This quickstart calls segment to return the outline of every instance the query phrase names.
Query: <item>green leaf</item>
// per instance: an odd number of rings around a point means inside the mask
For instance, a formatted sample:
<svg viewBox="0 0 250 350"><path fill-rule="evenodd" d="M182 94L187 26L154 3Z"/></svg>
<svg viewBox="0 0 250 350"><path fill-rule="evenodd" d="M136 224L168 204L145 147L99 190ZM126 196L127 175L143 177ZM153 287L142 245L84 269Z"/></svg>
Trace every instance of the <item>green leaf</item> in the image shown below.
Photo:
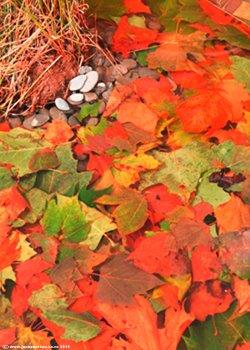
<svg viewBox="0 0 250 350"><path fill-rule="evenodd" d="M37 174L36 173L32 173L34 174L31 174L24 176L19 180L19 184L21 188L25 191L29 191L30 190L35 186L36 178Z"/></svg>
<svg viewBox="0 0 250 350"><path fill-rule="evenodd" d="M51 321L57 325L64 328L64 333L62 337L65 339L72 340L76 342L86 341L96 336L100 331L99 324L98 320L94 318L91 314L87 312L80 314L75 313L68 310L67 309L68 306L62 293L60 288L53 284L48 284L39 290L32 293L32 295L29 299L29 304L34 307L39 308L42 312L45 318Z"/></svg>
<svg viewBox="0 0 250 350"><path fill-rule="evenodd" d="M28 201L30 205L30 210L22 215L22 219L23 219L28 223L34 223L39 219L40 219L45 209L46 205L47 197L48 197L47 193L36 188L34 188L24 194L26 195L25 196Z"/></svg>
<svg viewBox="0 0 250 350"><path fill-rule="evenodd" d="M186 344L188 350L196 350L200 349L207 350L231 350L235 349L236 344L244 342L250 340L250 313L240 317L230 320L230 316L235 308L234 304L227 312L210 317L204 322L196 322L191 325L188 330L187 334L183 337Z"/></svg>
<svg viewBox="0 0 250 350"><path fill-rule="evenodd" d="M106 194L110 194L112 191L112 187L109 187L101 190L97 190L97 191L92 189L82 188L79 193L79 199L83 202L88 206L90 207L94 207L96 206L94 202L97 199Z"/></svg>
<svg viewBox="0 0 250 350"><path fill-rule="evenodd" d="M129 234L138 230L143 227L146 221L148 216L147 209L147 202L142 195L138 192L130 189L126 189L117 195L105 195L98 200L98 203L104 204L115 205L119 206L114 210L113 215L117 224L119 231L123 234Z"/></svg>
<svg viewBox="0 0 250 350"><path fill-rule="evenodd" d="M57 286L53 284L47 284L40 289L32 293L31 297L29 299L29 304L34 307L38 308L44 313L50 311L67 308L66 298L64 296L60 288Z"/></svg>
<svg viewBox="0 0 250 350"><path fill-rule="evenodd" d="M248 91L250 91L250 61L248 58L237 56L231 56L230 59L232 60L233 64L231 70L234 76L237 80L245 85Z"/></svg>
<svg viewBox="0 0 250 350"><path fill-rule="evenodd" d="M80 122L81 121L87 117L89 116L94 117L98 116L99 112L100 102L96 102L92 104L88 103L83 104L78 115L77 114L77 118Z"/></svg>
<svg viewBox="0 0 250 350"><path fill-rule="evenodd" d="M0 167L0 190L10 187L14 184L14 180L12 179L11 172L7 169L3 167Z"/></svg>
<svg viewBox="0 0 250 350"><path fill-rule="evenodd" d="M231 198L229 194L223 190L224 189L220 187L215 183L213 183L209 182L209 177L215 170L211 170L213 171L206 172L203 176L198 188L197 195L193 204L194 205L198 203L203 200L204 201L209 203L215 208L222 204L227 202Z"/></svg>
<svg viewBox="0 0 250 350"><path fill-rule="evenodd" d="M134 15L130 17L129 16L128 22L129 20L129 24L134 26L142 28L146 28L145 19L145 17L144 16L140 16Z"/></svg>
<svg viewBox="0 0 250 350"><path fill-rule="evenodd" d="M59 310L52 311L48 311L44 312L44 316L49 320L53 322L59 326L65 328L65 331L62 338L66 339L76 341L74 342L86 341L93 338L98 335L100 331L99 324L98 320L91 315L90 313L86 312L79 314L66 310Z"/></svg>
<svg viewBox="0 0 250 350"><path fill-rule="evenodd" d="M110 1L102 0L87 0L86 3L88 4L89 8L89 13L90 15L94 15L98 18L113 20L113 17L118 17L122 16L125 12L125 9L122 0L108 0Z"/></svg>
<svg viewBox="0 0 250 350"><path fill-rule="evenodd" d="M43 151L46 148L51 146L49 142L42 138L41 132L37 131L29 131L22 128L15 128L8 132L0 132L0 163L5 164L11 164L13 173L18 176L21 177L21 176L35 172L36 170L30 168L30 162L33 156L39 152Z"/></svg>
<svg viewBox="0 0 250 350"><path fill-rule="evenodd" d="M86 239L89 231L89 226L87 223L79 202L75 197L71 198L63 197L65 196L57 195L58 202L58 206L61 210L61 212L63 219L62 225L61 229L64 235L65 239L71 242L80 242Z"/></svg>
<svg viewBox="0 0 250 350"><path fill-rule="evenodd" d="M143 189L152 185L160 183L165 184L171 192L177 193L183 197L183 193L179 187L184 185L187 191L191 193L196 190L198 184L202 174L210 169L212 160L214 157L213 151L205 144L195 142L190 144L189 144L181 149L169 153L156 151L150 152L156 159L162 163L162 167L158 170L154 172L148 172L142 175L142 179L140 189Z"/></svg>
<svg viewBox="0 0 250 350"><path fill-rule="evenodd" d="M45 149L37 151L31 158L29 163L29 167L32 171L37 172L37 171L50 169L57 168L60 164L59 160L56 154L52 149L46 148Z"/></svg>
<svg viewBox="0 0 250 350"><path fill-rule="evenodd" d="M49 202L45 212L44 216L41 222L44 228L45 233L49 236L53 236L59 233L61 229L63 218L61 209L57 206L56 202L54 199L50 201Z"/></svg>
<svg viewBox="0 0 250 350"><path fill-rule="evenodd" d="M73 158L70 144L60 145L56 150L56 154L60 162L60 166L56 169L52 169L47 171L42 171L38 173L37 177L36 186L42 190L48 193L55 193L55 192L66 195L74 195L78 189L87 186L92 176L90 172L86 172L80 173L77 172L77 161Z"/></svg>
<svg viewBox="0 0 250 350"><path fill-rule="evenodd" d="M157 17L157 18L167 31L175 31L177 23L174 20L175 16L179 13L180 5L178 0L148 0L147 3L152 11Z"/></svg>
<svg viewBox="0 0 250 350"><path fill-rule="evenodd" d="M241 32L235 28L229 26L215 25L210 27L212 27L212 29L218 29L218 35L219 39L228 41L231 44L238 47L250 50L250 43L249 38Z"/></svg>
<svg viewBox="0 0 250 350"><path fill-rule="evenodd" d="M142 50L134 53L135 56L138 63L142 66L146 66L148 65L147 58L149 54L149 53L154 52L157 48L159 46L153 46L151 47L146 50Z"/></svg>
<svg viewBox="0 0 250 350"><path fill-rule="evenodd" d="M90 231L87 238L84 242L85 245L88 245L91 250L95 250L100 242L104 234L111 231L115 230L117 228L116 224L112 221L112 219L102 213L94 208L90 208L86 205L82 203L82 208L85 214L86 220L90 226Z"/></svg>

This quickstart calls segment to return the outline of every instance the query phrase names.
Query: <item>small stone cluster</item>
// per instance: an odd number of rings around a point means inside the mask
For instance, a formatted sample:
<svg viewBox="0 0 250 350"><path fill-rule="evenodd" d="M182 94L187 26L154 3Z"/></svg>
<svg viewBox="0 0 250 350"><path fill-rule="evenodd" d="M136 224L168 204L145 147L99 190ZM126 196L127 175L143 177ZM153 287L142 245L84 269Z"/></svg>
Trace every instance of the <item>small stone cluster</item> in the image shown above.
<svg viewBox="0 0 250 350"><path fill-rule="evenodd" d="M142 77L150 77L155 79L159 79L159 73L146 67L139 66L136 60L131 58L123 59L117 56L116 58L117 62L113 63L101 54L96 54L89 64L79 67L77 76L70 80L68 86L68 95L67 100L59 96L54 101L44 108L40 109L36 113L29 117L24 118L19 116L13 116L9 118L9 123L12 128L20 126L30 130L44 125L52 120L59 119L66 121L71 127L83 125L96 125L99 121L98 117L89 117L80 122L77 118L79 111L84 104L89 103L99 102L99 116L103 113L114 86L128 84L135 79Z"/></svg>

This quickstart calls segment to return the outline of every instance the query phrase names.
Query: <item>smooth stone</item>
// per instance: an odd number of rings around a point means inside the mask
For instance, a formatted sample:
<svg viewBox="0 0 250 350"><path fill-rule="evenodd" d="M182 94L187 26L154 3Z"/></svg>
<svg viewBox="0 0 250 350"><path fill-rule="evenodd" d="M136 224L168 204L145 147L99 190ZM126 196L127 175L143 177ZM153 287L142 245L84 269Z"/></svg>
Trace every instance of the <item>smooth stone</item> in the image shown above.
<svg viewBox="0 0 250 350"><path fill-rule="evenodd" d="M50 107L49 113L52 119L55 120L62 120L67 121L67 118L64 112L59 110L57 107L52 107L51 109Z"/></svg>
<svg viewBox="0 0 250 350"><path fill-rule="evenodd" d="M69 85L69 90L72 91L76 91L81 89L84 85L87 79L86 75L82 75L84 74L80 75L79 75L70 80Z"/></svg>
<svg viewBox="0 0 250 350"><path fill-rule="evenodd" d="M11 128L21 127L20 126L22 125L22 121L20 117L10 117L8 121Z"/></svg>
<svg viewBox="0 0 250 350"><path fill-rule="evenodd" d="M96 87L95 90L95 91L97 94L98 95L102 94L106 89L106 84L103 82L99 82Z"/></svg>
<svg viewBox="0 0 250 350"><path fill-rule="evenodd" d="M87 65L86 65L79 67L78 74L82 75L87 73L93 70L91 66Z"/></svg>
<svg viewBox="0 0 250 350"><path fill-rule="evenodd" d="M69 111L70 109L69 104L63 99L59 97L55 99L55 104L58 109L62 111Z"/></svg>
<svg viewBox="0 0 250 350"><path fill-rule="evenodd" d="M84 95L81 93L74 93L70 95L67 100L70 104L74 105L78 105L82 103L84 99Z"/></svg>
<svg viewBox="0 0 250 350"><path fill-rule="evenodd" d="M112 91L111 89L106 91L102 94L103 99L107 102L109 99L111 95Z"/></svg>
<svg viewBox="0 0 250 350"><path fill-rule="evenodd" d="M137 63L136 60L128 58L129 59L124 59L121 63L121 65L126 67L128 70L133 69L137 67Z"/></svg>
<svg viewBox="0 0 250 350"><path fill-rule="evenodd" d="M30 130L34 128L31 124L34 118L32 115L31 117L25 118L23 122L23 127L26 129Z"/></svg>
<svg viewBox="0 0 250 350"><path fill-rule="evenodd" d="M94 92L89 92L84 94L85 100L85 102L93 102L97 100L98 98L97 94Z"/></svg>
<svg viewBox="0 0 250 350"><path fill-rule="evenodd" d="M49 121L50 119L50 118L49 114L41 113L37 113L39 114L34 115L32 120L30 124L32 128L33 127L39 127L43 125Z"/></svg>
<svg viewBox="0 0 250 350"><path fill-rule="evenodd" d="M93 117L89 119L86 124L88 126L96 126L98 124L99 120L98 118L94 117Z"/></svg>
<svg viewBox="0 0 250 350"><path fill-rule="evenodd" d="M78 119L73 115L69 117L68 120L68 124L73 127L74 126L80 126L80 123Z"/></svg>
<svg viewBox="0 0 250 350"><path fill-rule="evenodd" d="M95 86L97 84L99 76L97 72L95 71L91 71L86 74L86 76L87 78L85 82L83 87L82 87L80 91L84 93L90 92Z"/></svg>

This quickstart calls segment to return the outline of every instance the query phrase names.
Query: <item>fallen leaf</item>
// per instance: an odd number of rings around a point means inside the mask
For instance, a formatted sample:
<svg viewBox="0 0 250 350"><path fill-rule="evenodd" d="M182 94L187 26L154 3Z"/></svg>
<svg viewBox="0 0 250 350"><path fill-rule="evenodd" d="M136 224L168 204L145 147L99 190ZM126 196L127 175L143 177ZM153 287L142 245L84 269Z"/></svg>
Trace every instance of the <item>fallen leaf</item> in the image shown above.
<svg viewBox="0 0 250 350"><path fill-rule="evenodd" d="M161 284L160 280L154 276L143 271L134 266L131 262L125 260L127 255L121 254L115 256L109 261L102 266L100 272L100 280L97 289L97 297L99 301L106 303L110 303L116 305L128 305L133 304L133 296L136 294L142 294L156 286Z"/></svg>
<svg viewBox="0 0 250 350"><path fill-rule="evenodd" d="M237 231L250 226L250 209L249 205L245 205L240 198L235 195L231 195L230 200L226 203L221 205L215 209L215 214L219 228L221 233L232 231Z"/></svg>
<svg viewBox="0 0 250 350"><path fill-rule="evenodd" d="M57 119L52 121L52 123L48 124L48 125L44 133L44 138L54 145L58 145L64 143L65 143L70 140L73 136L74 135L70 127L64 120Z"/></svg>
<svg viewBox="0 0 250 350"><path fill-rule="evenodd" d="M147 47L151 44L156 41L158 33L157 31L144 28L137 27L130 24L127 16L122 16L118 24L118 27L113 37L113 51L123 54L124 57L128 57L131 51L148 48Z"/></svg>

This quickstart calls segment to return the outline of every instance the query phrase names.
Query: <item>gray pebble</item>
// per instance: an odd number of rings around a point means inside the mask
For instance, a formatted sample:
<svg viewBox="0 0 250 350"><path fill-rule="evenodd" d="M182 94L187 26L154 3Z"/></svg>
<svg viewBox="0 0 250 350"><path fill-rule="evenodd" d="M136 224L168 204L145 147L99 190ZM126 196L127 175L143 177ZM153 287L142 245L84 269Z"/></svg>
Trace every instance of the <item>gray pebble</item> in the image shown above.
<svg viewBox="0 0 250 350"><path fill-rule="evenodd" d="M137 63L136 60L132 59L124 59L121 63L121 65L126 67L128 70L133 69L137 67Z"/></svg>
<svg viewBox="0 0 250 350"><path fill-rule="evenodd" d="M8 121L11 128L21 127L20 126L22 125L22 121L20 117L10 117Z"/></svg>
<svg viewBox="0 0 250 350"><path fill-rule="evenodd" d="M30 116L32 117L25 118L23 122L23 126L24 128L29 130L33 129L33 126L31 124L32 120L33 122L34 116Z"/></svg>
<svg viewBox="0 0 250 350"><path fill-rule="evenodd" d="M101 83L98 83L95 89L96 94L99 95L103 93L106 89L106 84L103 82L99 82Z"/></svg>
<svg viewBox="0 0 250 350"><path fill-rule="evenodd" d="M51 109L50 107L49 113L52 119L55 120L62 120L67 121L67 118L64 112L59 110L57 107L52 107Z"/></svg>
<svg viewBox="0 0 250 350"><path fill-rule="evenodd" d="M82 74L80 75L79 75L70 80L69 85L69 90L72 91L76 91L81 89L84 85L87 79L87 76Z"/></svg>
<svg viewBox="0 0 250 350"><path fill-rule="evenodd" d="M70 109L69 104L63 99L59 97L55 99L55 104L58 109L64 111L69 111Z"/></svg>
<svg viewBox="0 0 250 350"><path fill-rule="evenodd" d="M98 81L99 76L97 72L95 71L91 71L86 74L86 76L87 78L85 82L83 87L82 87L80 91L84 93L86 93L90 91L94 88Z"/></svg>
<svg viewBox="0 0 250 350"><path fill-rule="evenodd" d="M102 95L103 99L107 102L108 101L110 96L112 92L111 88L110 90L105 91Z"/></svg>
<svg viewBox="0 0 250 350"><path fill-rule="evenodd" d="M85 74L91 71L92 71L92 67L88 65L84 65L84 66L79 67L78 74L83 75L81 74Z"/></svg>
<svg viewBox="0 0 250 350"><path fill-rule="evenodd" d="M97 94L94 92L89 92L84 94L85 100L87 102L93 102L97 100L98 98Z"/></svg>
<svg viewBox="0 0 250 350"><path fill-rule="evenodd" d="M25 119L23 123L24 128L29 129L29 130L34 128L39 127L43 125L48 122L50 118L49 115L50 114L40 113L39 113Z"/></svg>
<svg viewBox="0 0 250 350"><path fill-rule="evenodd" d="M74 105L78 105L82 103L84 99L84 95L81 93L74 93L70 95L67 100L70 104Z"/></svg>
<svg viewBox="0 0 250 350"><path fill-rule="evenodd" d="M68 120L68 124L73 127L74 126L80 126L80 123L77 118L73 115L71 116L70 116Z"/></svg>

